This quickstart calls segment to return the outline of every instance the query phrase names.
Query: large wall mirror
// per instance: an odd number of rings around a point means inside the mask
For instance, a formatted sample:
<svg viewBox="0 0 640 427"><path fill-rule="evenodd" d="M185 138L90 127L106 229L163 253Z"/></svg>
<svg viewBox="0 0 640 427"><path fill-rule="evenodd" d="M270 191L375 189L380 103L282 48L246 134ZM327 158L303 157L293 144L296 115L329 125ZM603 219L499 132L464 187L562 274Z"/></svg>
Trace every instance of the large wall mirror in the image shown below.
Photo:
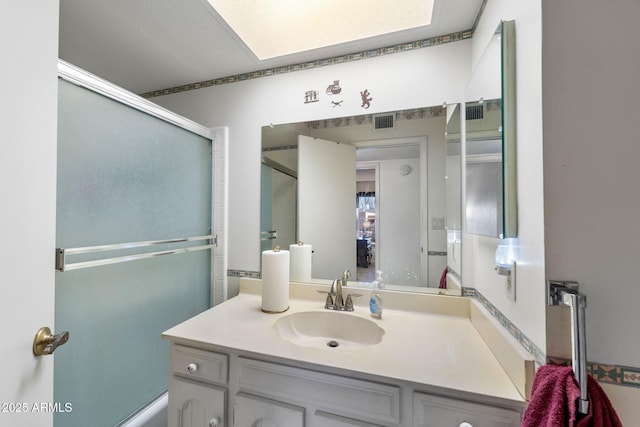
<svg viewBox="0 0 640 427"><path fill-rule="evenodd" d="M466 135L465 151L466 197L465 209L466 229L468 233L500 238L517 237L516 155L515 112L515 31L514 20L501 23L491 39L471 77L466 89L465 121Z"/></svg>
<svg viewBox="0 0 640 427"><path fill-rule="evenodd" d="M261 242L263 251L276 245L285 248L298 241L313 245L312 281L326 282L339 277L344 269L351 270L353 286L372 282L378 269L383 272L387 289L451 294L460 295L460 288L440 288L440 282L447 267L447 226L460 221L460 201L451 204L450 197L460 198L460 176L448 180L448 154L445 129L449 116L444 105L372 115L364 115L309 122L265 126L262 130Z"/></svg>

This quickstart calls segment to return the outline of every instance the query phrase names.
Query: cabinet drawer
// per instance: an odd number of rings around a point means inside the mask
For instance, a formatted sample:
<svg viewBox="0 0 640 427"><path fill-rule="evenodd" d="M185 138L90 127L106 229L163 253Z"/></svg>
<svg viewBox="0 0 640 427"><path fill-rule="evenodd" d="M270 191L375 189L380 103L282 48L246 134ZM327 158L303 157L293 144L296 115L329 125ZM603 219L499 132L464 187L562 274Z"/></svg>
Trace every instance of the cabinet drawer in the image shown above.
<svg viewBox="0 0 640 427"><path fill-rule="evenodd" d="M174 344L171 351L171 370L173 374L179 375L206 382L221 384L226 384L228 380L228 356L226 355L192 348Z"/></svg>
<svg viewBox="0 0 640 427"><path fill-rule="evenodd" d="M311 403L320 411L374 423L389 424L400 424L400 387L350 378L248 359L239 358L239 382L240 390L250 392L281 401L294 402L302 405Z"/></svg>
<svg viewBox="0 0 640 427"><path fill-rule="evenodd" d="M521 412L475 403L421 393L414 393L414 427L458 427L467 423L472 427L519 427L521 423Z"/></svg>

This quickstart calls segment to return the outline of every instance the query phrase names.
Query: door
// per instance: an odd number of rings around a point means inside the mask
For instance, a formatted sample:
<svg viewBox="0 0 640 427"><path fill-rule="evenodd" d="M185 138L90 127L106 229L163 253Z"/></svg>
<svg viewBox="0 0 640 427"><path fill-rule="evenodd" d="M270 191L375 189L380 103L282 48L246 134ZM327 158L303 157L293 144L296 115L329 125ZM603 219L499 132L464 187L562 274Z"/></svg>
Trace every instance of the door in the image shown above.
<svg viewBox="0 0 640 427"><path fill-rule="evenodd" d="M13 17L0 25L0 38L9 42L3 43L3 56L7 57L10 65L3 68L4 92L0 104L0 115L2 122L2 136L0 140L0 198L2 205L0 212L0 228L3 240L0 250L0 264L3 273L0 282L0 324L4 325L0 348L0 425L16 427L51 426L53 415L53 356L35 357L32 352L33 338L41 326L54 327L54 269L56 190L56 145L58 2L45 0L23 2L3 2L0 8L0 15Z"/></svg>
<svg viewBox="0 0 640 427"><path fill-rule="evenodd" d="M169 345L161 336L163 331L209 308L212 273L211 256L210 232L212 225L212 140L206 137L208 130L190 123L189 129L175 125L178 117L166 113L160 117L153 116L152 105L141 102L133 106L123 103L119 94L101 90L107 84L80 70L61 64L58 99L56 247L60 248L55 281L55 321L58 328L68 330L72 336L71 342L56 353L54 380L54 400L74 402L73 412L54 414L54 425L60 427L109 426L118 424L165 392L169 360ZM97 92L84 85L100 86Z"/></svg>
<svg viewBox="0 0 640 427"><path fill-rule="evenodd" d="M201 427L205 426L216 427L222 427L227 425L225 418L226 398L226 390L221 388L209 385L197 383L173 377L170 380L170 390L168 408L168 427Z"/></svg>
<svg viewBox="0 0 640 427"><path fill-rule="evenodd" d="M350 269L355 278L356 266L356 221L355 212L356 186L355 147L330 141L304 136L298 136L298 238L305 243L313 246L312 278L335 279L346 269Z"/></svg>
<svg viewBox="0 0 640 427"><path fill-rule="evenodd" d="M296 197L297 179L292 171L281 167L276 163L272 162L268 164L262 163L261 168L261 251L273 249L277 245L288 250L289 246L297 242L296 233L296 216L297 206Z"/></svg>

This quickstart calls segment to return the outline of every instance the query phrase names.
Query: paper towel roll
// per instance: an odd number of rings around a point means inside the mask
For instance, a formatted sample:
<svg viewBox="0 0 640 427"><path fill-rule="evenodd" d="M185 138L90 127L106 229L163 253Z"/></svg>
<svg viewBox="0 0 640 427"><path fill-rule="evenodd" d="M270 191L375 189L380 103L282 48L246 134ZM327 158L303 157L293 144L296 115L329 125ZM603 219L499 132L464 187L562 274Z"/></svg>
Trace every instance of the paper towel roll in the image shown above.
<svg viewBox="0 0 640 427"><path fill-rule="evenodd" d="M300 241L299 243L290 245L290 280L297 282L310 282L312 270L312 246L308 244L304 244Z"/></svg>
<svg viewBox="0 0 640 427"><path fill-rule="evenodd" d="M280 313L286 311L289 307L289 269L290 255L289 251L275 250L262 251L262 311L269 313Z"/></svg>

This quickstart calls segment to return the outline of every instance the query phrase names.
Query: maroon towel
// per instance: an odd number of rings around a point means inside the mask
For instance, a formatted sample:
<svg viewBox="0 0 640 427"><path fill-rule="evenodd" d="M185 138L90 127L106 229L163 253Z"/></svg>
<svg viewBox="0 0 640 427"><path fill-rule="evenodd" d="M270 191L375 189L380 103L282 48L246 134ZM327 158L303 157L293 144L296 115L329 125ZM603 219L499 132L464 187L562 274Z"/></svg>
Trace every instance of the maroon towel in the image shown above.
<svg viewBox="0 0 640 427"><path fill-rule="evenodd" d="M439 284L439 289L445 289L447 288L447 284L446 279L447 279L448 267L445 267L444 271L442 272Z"/></svg>
<svg viewBox="0 0 640 427"><path fill-rule="evenodd" d="M589 409L588 414L580 414L577 409L577 402L580 397L580 391L575 379L571 366L546 365L539 368L533 382L531 399L523 417L522 427L623 427L615 411L605 393L595 380L589 374L588 379L588 391Z"/></svg>

